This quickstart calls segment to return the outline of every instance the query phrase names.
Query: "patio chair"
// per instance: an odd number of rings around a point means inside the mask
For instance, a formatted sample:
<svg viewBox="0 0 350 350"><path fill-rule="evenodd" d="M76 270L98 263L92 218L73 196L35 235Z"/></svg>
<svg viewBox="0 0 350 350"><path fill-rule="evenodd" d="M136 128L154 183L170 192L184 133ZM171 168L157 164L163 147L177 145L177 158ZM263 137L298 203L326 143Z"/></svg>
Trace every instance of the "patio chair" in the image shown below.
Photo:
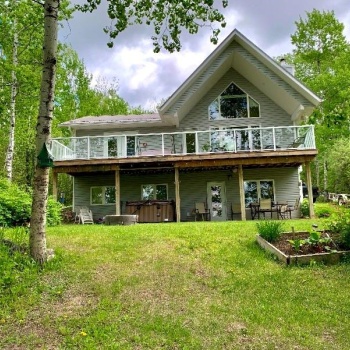
<svg viewBox="0 0 350 350"><path fill-rule="evenodd" d="M271 220L272 218L272 203L270 198L266 199L260 199L259 204L259 208L258 217L260 220L260 213L262 213L265 219L265 213L270 212L271 214Z"/></svg>
<svg viewBox="0 0 350 350"><path fill-rule="evenodd" d="M74 219L74 223L78 223L79 225L80 221L80 211L81 207L79 206L75 206L74 211L75 214Z"/></svg>
<svg viewBox="0 0 350 350"><path fill-rule="evenodd" d="M295 139L292 144L289 145L288 148L299 148L300 146L304 146L305 141L306 137L306 135L302 135L304 136L300 136Z"/></svg>
<svg viewBox="0 0 350 350"><path fill-rule="evenodd" d="M289 204L288 202L288 209L290 216L291 219L292 217L292 211L294 211L295 209L295 211L299 209L300 202L300 198L299 197L295 200L294 204Z"/></svg>
<svg viewBox="0 0 350 350"><path fill-rule="evenodd" d="M79 216L80 218L80 222L83 224L93 224L93 218L92 211L90 210L86 207L82 207L80 210Z"/></svg>
<svg viewBox="0 0 350 350"><path fill-rule="evenodd" d="M281 219L286 219L291 218L291 212L287 204L283 205L281 205L279 209L279 215Z"/></svg>
<svg viewBox="0 0 350 350"><path fill-rule="evenodd" d="M241 216L241 208L240 204L233 203L231 206L231 219L234 220L234 216L237 215Z"/></svg>
<svg viewBox="0 0 350 350"><path fill-rule="evenodd" d="M210 215L210 209L207 209L204 202L196 202L195 205L195 222L197 219L197 215L201 216L202 217L202 221L209 221Z"/></svg>

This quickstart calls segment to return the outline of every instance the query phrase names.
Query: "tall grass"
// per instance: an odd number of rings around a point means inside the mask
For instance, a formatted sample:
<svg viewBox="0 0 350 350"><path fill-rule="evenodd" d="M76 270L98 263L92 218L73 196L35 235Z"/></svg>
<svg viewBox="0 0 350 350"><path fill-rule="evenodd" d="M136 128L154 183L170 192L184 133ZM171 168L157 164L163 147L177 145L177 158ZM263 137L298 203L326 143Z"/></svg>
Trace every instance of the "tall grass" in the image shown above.
<svg viewBox="0 0 350 350"><path fill-rule="evenodd" d="M69 225L48 229L48 245L56 251L57 260L43 270L33 270L32 281L26 285L23 279L18 282L24 286L22 291L0 308L0 349L217 349L348 349L350 338L350 325L348 321L350 306L350 265L345 263L335 266L286 267L261 250L254 240L257 230L255 222L197 223L142 224L131 226ZM291 225L297 230L309 230L314 220L287 220L286 231ZM318 219L321 230L324 222Z"/></svg>

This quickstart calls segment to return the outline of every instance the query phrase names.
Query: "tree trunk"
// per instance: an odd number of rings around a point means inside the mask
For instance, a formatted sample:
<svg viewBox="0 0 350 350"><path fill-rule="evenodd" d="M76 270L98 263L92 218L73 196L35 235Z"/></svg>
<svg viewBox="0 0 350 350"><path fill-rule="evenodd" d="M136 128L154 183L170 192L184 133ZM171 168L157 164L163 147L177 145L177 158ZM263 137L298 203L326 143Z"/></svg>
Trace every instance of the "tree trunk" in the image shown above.
<svg viewBox="0 0 350 350"><path fill-rule="evenodd" d="M6 153L5 162L5 170L6 178L10 181L12 181L13 165L14 152L15 140L15 132L16 110L17 84L17 74L16 70L18 63L18 56L17 54L18 48L17 20L16 16L13 20L13 48L12 61L13 67L11 75L11 89L10 112L10 120L9 137L9 141Z"/></svg>
<svg viewBox="0 0 350 350"><path fill-rule="evenodd" d="M328 190L328 174L327 163L325 159L323 164L324 168L324 190Z"/></svg>
<svg viewBox="0 0 350 350"><path fill-rule="evenodd" d="M38 155L44 144L50 141L51 133L51 127L53 114L56 67L58 19L58 12L60 4L60 0L45 0L44 7L44 32L43 55L43 67L41 85L39 112L36 130L36 154ZM48 194L49 176L49 167L40 168L37 161L35 169L33 188L33 196L31 220L30 233L30 254L36 261L42 264L47 260L45 227L46 229L46 211Z"/></svg>
<svg viewBox="0 0 350 350"><path fill-rule="evenodd" d="M315 163L316 167L316 185L319 189L320 185L320 172L319 161L316 159Z"/></svg>

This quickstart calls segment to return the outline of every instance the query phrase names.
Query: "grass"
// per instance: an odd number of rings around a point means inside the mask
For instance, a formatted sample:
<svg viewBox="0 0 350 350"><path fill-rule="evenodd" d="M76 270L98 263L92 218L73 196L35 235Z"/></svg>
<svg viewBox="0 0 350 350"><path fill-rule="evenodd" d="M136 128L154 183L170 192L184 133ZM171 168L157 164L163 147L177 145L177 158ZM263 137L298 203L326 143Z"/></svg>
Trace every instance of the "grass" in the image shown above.
<svg viewBox="0 0 350 350"><path fill-rule="evenodd" d="M346 263L334 266L285 267L259 248L255 242L256 222L142 224L134 226L89 226L69 225L47 229L48 246L55 249L57 257L41 271L34 265L25 265L32 273L18 276L18 288L0 295L0 349L9 349L299 349L348 349L350 340L350 264ZM287 220L286 230L293 226L297 230L310 229L315 220ZM317 220L320 229L325 221Z"/></svg>

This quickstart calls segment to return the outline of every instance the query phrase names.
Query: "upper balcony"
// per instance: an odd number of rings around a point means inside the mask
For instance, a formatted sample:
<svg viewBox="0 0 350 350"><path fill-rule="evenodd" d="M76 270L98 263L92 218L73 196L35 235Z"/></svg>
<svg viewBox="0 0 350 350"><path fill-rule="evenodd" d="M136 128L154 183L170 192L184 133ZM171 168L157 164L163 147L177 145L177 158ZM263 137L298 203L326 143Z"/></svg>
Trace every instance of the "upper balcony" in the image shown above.
<svg viewBox="0 0 350 350"><path fill-rule="evenodd" d="M226 128L225 130L213 129L202 131L187 131L167 133L129 134L116 134L112 135L58 138L52 139L51 150L55 161L85 160L124 159L134 163L139 158L143 159L153 157L170 157L183 156L205 155L213 157L221 153L230 154L231 159L236 154L244 152L254 152L256 157L261 152L270 152L275 153L283 151L316 150L313 124L304 126L298 126L253 128Z"/></svg>

